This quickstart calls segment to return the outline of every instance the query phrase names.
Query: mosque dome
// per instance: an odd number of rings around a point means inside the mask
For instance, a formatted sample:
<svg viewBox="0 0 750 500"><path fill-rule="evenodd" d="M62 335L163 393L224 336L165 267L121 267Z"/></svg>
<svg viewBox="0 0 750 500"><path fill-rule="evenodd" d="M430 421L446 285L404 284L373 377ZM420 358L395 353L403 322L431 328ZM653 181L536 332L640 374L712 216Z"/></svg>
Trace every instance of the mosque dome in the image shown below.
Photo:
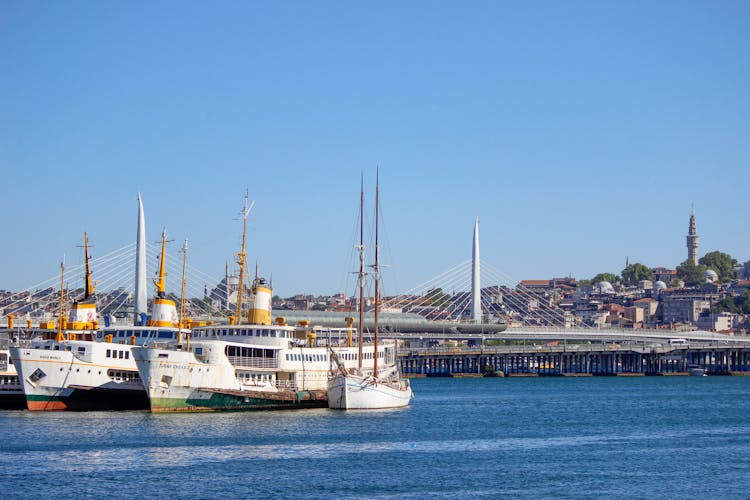
<svg viewBox="0 0 750 500"><path fill-rule="evenodd" d="M594 286L594 290L598 293L603 294L614 294L615 292L614 288L613 288L612 284L606 281L601 281Z"/></svg>
<svg viewBox="0 0 750 500"><path fill-rule="evenodd" d="M710 269L709 269L704 272L704 278L706 282L708 282L712 283L718 281L718 275L714 270Z"/></svg>
<svg viewBox="0 0 750 500"><path fill-rule="evenodd" d="M667 287L666 283L663 281L659 280L654 283L653 289L657 291L660 291L666 289Z"/></svg>

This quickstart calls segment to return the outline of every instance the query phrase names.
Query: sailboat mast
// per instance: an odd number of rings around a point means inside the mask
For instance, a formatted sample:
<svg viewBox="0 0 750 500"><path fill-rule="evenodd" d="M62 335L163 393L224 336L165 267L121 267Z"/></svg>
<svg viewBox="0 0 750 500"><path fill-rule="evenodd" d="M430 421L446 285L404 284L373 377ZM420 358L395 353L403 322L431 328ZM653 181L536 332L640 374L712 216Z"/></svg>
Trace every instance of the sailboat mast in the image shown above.
<svg viewBox="0 0 750 500"><path fill-rule="evenodd" d="M361 181L360 204L360 233L359 256L359 271L358 275L359 281L359 297L358 310L359 314L358 329L358 366L360 370L362 369L364 322L364 251L363 228L364 198L363 175Z"/></svg>
<svg viewBox="0 0 750 500"><path fill-rule="evenodd" d="M375 206L375 254L374 273L375 277L374 282L374 332L373 375L377 380L378 374L378 332L379 310L379 280L380 276L379 261L379 244L378 235L379 229L378 225L379 221L379 176L376 170L376 183Z"/></svg>
<svg viewBox="0 0 750 500"><path fill-rule="evenodd" d="M247 216L249 211L247 202L249 201L247 191L244 198L243 217L243 229L241 245L241 250L236 256L236 261L239 267L239 277L235 316L238 325L242 319L242 307L244 287L244 272L246 260L246 230Z"/></svg>

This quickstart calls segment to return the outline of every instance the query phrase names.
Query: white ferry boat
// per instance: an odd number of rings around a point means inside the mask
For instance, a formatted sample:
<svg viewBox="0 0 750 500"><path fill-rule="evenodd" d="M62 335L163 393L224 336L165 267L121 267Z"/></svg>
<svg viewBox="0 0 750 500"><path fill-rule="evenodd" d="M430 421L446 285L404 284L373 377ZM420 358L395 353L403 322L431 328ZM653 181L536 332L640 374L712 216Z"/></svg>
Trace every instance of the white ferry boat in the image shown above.
<svg viewBox="0 0 750 500"><path fill-rule="evenodd" d="M15 315L11 313L7 316L8 327L0 329L0 409L6 409L17 410L26 408L26 401L22 386L12 358L10 354L10 345L24 345L29 344L31 339L47 337L54 335L55 331L44 328L32 327L30 319L26 327L14 326Z"/></svg>
<svg viewBox="0 0 750 500"><path fill-rule="evenodd" d="M316 407L327 407L328 378L334 362L332 354L347 368L353 369L359 365L359 353L362 352L364 369L373 370L374 348L371 344L361 351L355 346L340 346L327 342L324 330L317 330L307 325L289 326L279 317L276 324L271 324L270 315L271 291L262 279L256 279L252 289L254 300L250 315L251 323L207 326L193 328L189 342L186 346L165 348L135 347L132 352L148 394L151 412L158 412L282 409ZM381 344L378 358L385 367L396 365L395 345L391 342Z"/></svg>
<svg viewBox="0 0 750 500"><path fill-rule="evenodd" d="M119 410L148 408L148 401L131 352L132 346L157 343L176 342L181 335L187 335L190 330L178 328L178 324L170 324L152 319L144 326L120 326L106 327L99 330L64 330L56 338L32 341L30 347L11 347L10 351L16 365L25 395L27 408L34 411L83 410ZM154 302L154 317L172 316L176 309L173 301L156 298Z"/></svg>
<svg viewBox="0 0 750 500"><path fill-rule="evenodd" d="M9 344L11 339L5 331L0 334L0 409L21 409L25 408L25 400L22 388L9 351Z"/></svg>

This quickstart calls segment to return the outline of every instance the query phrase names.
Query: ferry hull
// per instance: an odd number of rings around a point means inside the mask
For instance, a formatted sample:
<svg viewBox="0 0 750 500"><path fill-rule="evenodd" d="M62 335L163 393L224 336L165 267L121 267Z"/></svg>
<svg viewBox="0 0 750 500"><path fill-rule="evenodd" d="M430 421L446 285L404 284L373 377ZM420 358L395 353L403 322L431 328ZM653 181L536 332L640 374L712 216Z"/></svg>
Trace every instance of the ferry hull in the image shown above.
<svg viewBox="0 0 750 500"><path fill-rule="evenodd" d="M25 407L32 411L66 411L145 410L149 407L146 391L137 375L135 364L130 357L106 357L105 352L128 352L131 346L87 341L74 341L61 344L53 343L48 345L59 349L12 347L11 351L25 396ZM112 364L103 364L109 360ZM118 378L112 377L115 372Z"/></svg>
<svg viewBox="0 0 750 500"><path fill-rule="evenodd" d="M184 412L248 411L277 410L315 408L327 408L327 401L324 393L313 391L306 391L278 397L255 395L251 393L243 395L200 391L194 391L194 396L186 399L152 397L150 410L155 413Z"/></svg>
<svg viewBox="0 0 750 500"><path fill-rule="evenodd" d="M31 411L115 411L138 410L146 410L150 407L145 390L104 389L96 388L86 390L73 389L66 395L26 395L26 408Z"/></svg>
<svg viewBox="0 0 750 500"><path fill-rule="evenodd" d="M348 375L338 375L331 380L328 391L328 408L335 409L351 410L360 409L382 409L399 408L408 406L412 397L412 390L406 381L395 386L381 382L377 382L370 377L364 377L350 374Z"/></svg>
<svg viewBox="0 0 750 500"><path fill-rule="evenodd" d="M21 410L26 408L26 400L23 393L20 389L18 393L0 393L0 410Z"/></svg>

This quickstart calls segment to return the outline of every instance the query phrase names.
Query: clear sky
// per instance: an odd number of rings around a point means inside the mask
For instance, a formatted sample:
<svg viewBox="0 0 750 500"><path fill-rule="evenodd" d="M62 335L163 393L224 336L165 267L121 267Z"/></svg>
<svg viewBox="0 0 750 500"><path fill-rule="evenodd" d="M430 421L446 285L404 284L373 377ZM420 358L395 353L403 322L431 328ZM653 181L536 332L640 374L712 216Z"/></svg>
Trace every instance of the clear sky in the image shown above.
<svg viewBox="0 0 750 500"><path fill-rule="evenodd" d="M483 261L519 280L571 275L580 279L622 270L626 261L673 267L686 259L685 237L693 203L701 242L699 255L719 249L742 261L750 259L748 193L750 179L750 1L578 1L195 2L3 1L0 7L0 163L3 237L0 246L0 288L20 290L56 274L62 254L77 255L83 231L88 231L95 257L135 239L136 194L142 192L150 240L156 240L163 225L176 241L190 240L190 264L219 278L239 245L241 228L237 218L246 188L256 204L249 221L248 254L273 280L277 294L347 292L355 233L360 173L364 171L368 198L371 202L376 166L380 166L385 258L393 275L390 294L411 288L470 258L474 217L479 217Z"/></svg>

